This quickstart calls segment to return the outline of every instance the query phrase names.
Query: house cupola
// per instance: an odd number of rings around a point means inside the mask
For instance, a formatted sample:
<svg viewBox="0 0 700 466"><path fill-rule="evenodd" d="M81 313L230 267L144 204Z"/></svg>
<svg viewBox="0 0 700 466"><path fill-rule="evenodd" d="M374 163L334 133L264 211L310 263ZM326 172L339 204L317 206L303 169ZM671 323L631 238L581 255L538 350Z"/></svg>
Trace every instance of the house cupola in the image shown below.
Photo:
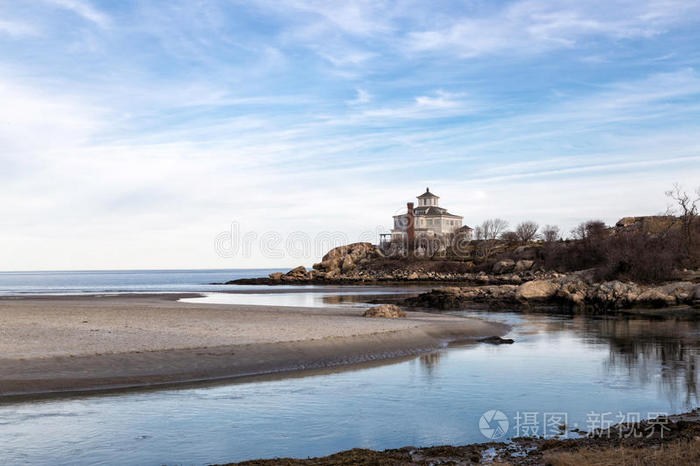
<svg viewBox="0 0 700 466"><path fill-rule="evenodd" d="M439 196L436 195L430 192L428 187L426 188L426 192L421 195L417 197L419 206L438 206L438 202Z"/></svg>

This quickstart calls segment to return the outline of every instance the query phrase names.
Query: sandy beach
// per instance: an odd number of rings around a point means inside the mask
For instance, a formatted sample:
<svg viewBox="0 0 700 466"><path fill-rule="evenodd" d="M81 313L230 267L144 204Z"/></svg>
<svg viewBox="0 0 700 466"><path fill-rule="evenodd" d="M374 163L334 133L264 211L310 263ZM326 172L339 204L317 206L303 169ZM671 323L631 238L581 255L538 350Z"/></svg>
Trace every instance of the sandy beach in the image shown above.
<svg viewBox="0 0 700 466"><path fill-rule="evenodd" d="M175 295L122 295L118 296L30 297L0 299L0 396L22 395L146 386L290 372L374 361L417 354L435 349L449 342L505 334L509 329L505 325L450 316L413 312L405 319L369 319L362 317L362 310L355 308L311 308L240 305L187 304L176 301Z"/></svg>

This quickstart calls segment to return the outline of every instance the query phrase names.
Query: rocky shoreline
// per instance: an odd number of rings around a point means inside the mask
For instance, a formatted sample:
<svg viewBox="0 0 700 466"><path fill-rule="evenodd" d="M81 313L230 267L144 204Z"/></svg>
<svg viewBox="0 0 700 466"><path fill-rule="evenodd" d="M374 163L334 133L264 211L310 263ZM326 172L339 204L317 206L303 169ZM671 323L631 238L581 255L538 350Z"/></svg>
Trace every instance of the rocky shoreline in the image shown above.
<svg viewBox="0 0 700 466"><path fill-rule="evenodd" d="M608 429L586 432L570 430L579 438L562 438L568 426L562 426L562 435L547 439L539 437L518 437L509 442L493 442L458 446L406 447L381 451L354 449L324 457L303 459L281 458L230 463L249 466L260 465L332 465L373 464L415 465L458 464L466 465L475 464L548 465L560 466L584 464L597 464L692 465L700 463L700 409L688 413L647 420L636 423L625 423L614 425Z"/></svg>
<svg viewBox="0 0 700 466"><path fill-rule="evenodd" d="M684 280L651 285L645 285L623 281L596 281L592 269L565 274L545 270L536 263L536 246L520 247L520 258L499 260L490 266L490 273L460 270L464 264L445 261L413 261L385 257L379 248L369 243L356 243L332 249L311 271L300 265L286 273L274 273L267 277L233 280L226 284L264 285L440 285L440 287L405 301L406 305L422 308L455 309L476 303L494 307L509 307L519 309L550 307L569 312L615 313L633 309L674 309L674 312L693 316L700 313L700 277L691 271Z"/></svg>
<svg viewBox="0 0 700 466"><path fill-rule="evenodd" d="M238 279L226 282L231 285L323 285L414 284L434 283L487 284L519 284L529 280L554 278L558 274L534 268L535 261L528 259L498 261L493 267L493 272L489 274L483 271L474 272L460 269L471 268L466 264L447 261L417 260L410 261L400 258L387 258L380 249L370 243L355 243L334 248L325 255L320 263L314 264L312 269L308 270L303 266L297 267L286 273L279 272L273 273L266 277Z"/></svg>
<svg viewBox="0 0 700 466"><path fill-rule="evenodd" d="M574 311L601 313L637 308L648 308L652 309L678 307L700 309L700 284L686 281L674 282L657 286L646 286L622 281L596 282L588 280L581 274L571 274L548 279L536 279L517 285L516 284L451 287L438 288L406 300L406 304L417 307L443 309L457 309L472 303L483 303L493 306L522 306L527 307L547 305Z"/></svg>

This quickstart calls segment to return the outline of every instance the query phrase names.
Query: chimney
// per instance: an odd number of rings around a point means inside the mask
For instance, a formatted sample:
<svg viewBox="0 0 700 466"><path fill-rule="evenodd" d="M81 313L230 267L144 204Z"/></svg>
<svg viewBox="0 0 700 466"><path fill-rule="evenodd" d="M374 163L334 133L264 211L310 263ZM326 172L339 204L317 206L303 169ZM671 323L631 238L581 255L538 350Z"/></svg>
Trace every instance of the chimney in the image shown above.
<svg viewBox="0 0 700 466"><path fill-rule="evenodd" d="M414 208L414 204L410 201L407 205L407 247L408 251L413 251L415 244L415 227Z"/></svg>

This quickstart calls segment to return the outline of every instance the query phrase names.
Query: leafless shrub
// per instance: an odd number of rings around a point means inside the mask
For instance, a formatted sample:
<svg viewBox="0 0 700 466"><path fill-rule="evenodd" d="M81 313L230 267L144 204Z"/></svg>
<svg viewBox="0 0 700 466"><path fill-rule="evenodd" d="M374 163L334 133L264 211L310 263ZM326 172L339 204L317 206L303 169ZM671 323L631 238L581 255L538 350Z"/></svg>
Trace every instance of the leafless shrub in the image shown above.
<svg viewBox="0 0 700 466"><path fill-rule="evenodd" d="M678 212L681 220L682 238L681 237L685 263L695 263L699 259L700 253L696 250L698 231L698 204L700 201L700 187L697 188L694 195L690 195L676 182L672 189L666 192L666 196L672 199L678 208Z"/></svg>
<svg viewBox="0 0 700 466"><path fill-rule="evenodd" d="M476 227L475 232L475 238L479 241L476 251L482 260L487 260L493 253L497 246L497 240L508 227L508 222L499 218L485 220L481 225Z"/></svg>
<svg viewBox="0 0 700 466"><path fill-rule="evenodd" d="M536 239L539 226L536 222L530 221L525 221L518 224L514 232L520 242L524 244L534 241Z"/></svg>
<svg viewBox="0 0 700 466"><path fill-rule="evenodd" d="M542 229L542 237L544 241L549 243L551 242L558 241L561 237L560 228L555 225L545 225Z"/></svg>
<svg viewBox="0 0 700 466"><path fill-rule="evenodd" d="M599 279L605 280L618 279L647 283L658 282L675 278L675 273L681 257L681 246L678 231L669 230L660 235L652 235L639 230L617 232L607 238L599 245L603 252L604 261L597 267L596 274Z"/></svg>

